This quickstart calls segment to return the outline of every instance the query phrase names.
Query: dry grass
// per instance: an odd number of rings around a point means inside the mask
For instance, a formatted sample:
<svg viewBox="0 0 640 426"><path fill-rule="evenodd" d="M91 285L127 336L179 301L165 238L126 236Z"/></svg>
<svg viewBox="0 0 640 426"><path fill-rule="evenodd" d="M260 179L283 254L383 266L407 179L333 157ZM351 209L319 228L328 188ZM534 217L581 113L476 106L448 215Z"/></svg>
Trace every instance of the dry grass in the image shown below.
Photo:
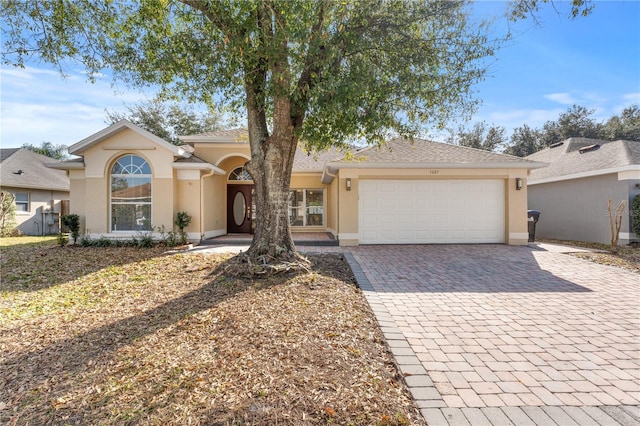
<svg viewBox="0 0 640 426"><path fill-rule="evenodd" d="M423 424L391 360L374 319L344 260L338 255L314 256L312 273L257 280L224 277L219 271L225 259L215 255L179 254L167 255L160 249L56 247L54 242L37 245L3 245L1 251L2 279L0 301L0 424L196 424L219 425L244 424L267 425L282 424Z"/></svg>
<svg viewBox="0 0 640 426"><path fill-rule="evenodd" d="M640 274L640 245L619 246L618 253L614 254L610 252L610 246L605 244L558 240L544 239L545 242L600 250L600 252L582 253L573 253L571 255L597 263L606 265L619 267Z"/></svg>

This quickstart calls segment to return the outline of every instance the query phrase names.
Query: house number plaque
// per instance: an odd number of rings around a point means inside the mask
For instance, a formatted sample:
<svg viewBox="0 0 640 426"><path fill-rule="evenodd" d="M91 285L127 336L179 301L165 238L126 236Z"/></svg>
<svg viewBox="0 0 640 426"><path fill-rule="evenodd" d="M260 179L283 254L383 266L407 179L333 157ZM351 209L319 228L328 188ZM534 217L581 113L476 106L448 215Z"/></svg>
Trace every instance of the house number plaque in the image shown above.
<svg viewBox="0 0 640 426"><path fill-rule="evenodd" d="M439 169L433 169L429 171L429 174L432 175L438 175L440 171Z"/></svg>

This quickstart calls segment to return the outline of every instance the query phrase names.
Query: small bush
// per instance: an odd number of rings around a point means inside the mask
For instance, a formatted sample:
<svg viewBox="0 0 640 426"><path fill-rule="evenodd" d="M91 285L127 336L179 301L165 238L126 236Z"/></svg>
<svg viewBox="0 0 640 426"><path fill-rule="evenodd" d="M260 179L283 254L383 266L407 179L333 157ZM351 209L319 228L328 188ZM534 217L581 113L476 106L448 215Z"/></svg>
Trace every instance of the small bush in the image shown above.
<svg viewBox="0 0 640 426"><path fill-rule="evenodd" d="M182 237L179 233L172 231L167 234L165 239L164 240L167 246L172 247L178 246L178 245L182 244Z"/></svg>
<svg viewBox="0 0 640 426"><path fill-rule="evenodd" d="M191 222L192 218L187 212L181 211L182 212L177 212L176 217L174 223L179 229L182 244L187 244L187 239L186 234L184 230Z"/></svg>
<svg viewBox="0 0 640 426"><path fill-rule="evenodd" d="M632 230L640 240L640 194L634 197L631 204L631 210Z"/></svg>
<svg viewBox="0 0 640 426"><path fill-rule="evenodd" d="M73 239L73 244L76 245L79 234L80 228L80 217L76 214L68 214L61 217L62 224L69 230Z"/></svg>
<svg viewBox="0 0 640 426"><path fill-rule="evenodd" d="M133 241L135 246L139 248L149 248L154 247L155 243L151 234L143 234L138 238L134 238Z"/></svg>
<svg viewBox="0 0 640 426"><path fill-rule="evenodd" d="M16 226L15 219L15 196L11 193L3 190L0 194L0 236L12 236L12 233Z"/></svg>
<svg viewBox="0 0 640 426"><path fill-rule="evenodd" d="M60 247L64 247L68 242L68 235L60 231L58 234L57 239L57 241L60 246Z"/></svg>

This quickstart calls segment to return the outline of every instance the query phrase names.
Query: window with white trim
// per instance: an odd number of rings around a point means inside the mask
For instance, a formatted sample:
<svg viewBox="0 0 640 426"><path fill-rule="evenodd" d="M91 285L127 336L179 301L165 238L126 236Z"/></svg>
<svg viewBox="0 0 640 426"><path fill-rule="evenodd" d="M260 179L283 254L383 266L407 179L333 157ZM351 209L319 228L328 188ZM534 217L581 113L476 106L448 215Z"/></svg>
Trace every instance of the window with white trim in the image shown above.
<svg viewBox="0 0 640 426"><path fill-rule="evenodd" d="M30 208L29 193L14 193L15 200L16 212L30 212Z"/></svg>
<svg viewBox="0 0 640 426"><path fill-rule="evenodd" d="M251 176L248 171L247 171L245 166L244 166L234 169L230 174L228 180L233 181L253 181L252 177Z"/></svg>
<svg viewBox="0 0 640 426"><path fill-rule="evenodd" d="M151 187L152 171L146 160L139 156L127 154L121 157L114 164L111 171L111 231L148 231L152 229L151 220L151 206L152 202Z"/></svg>
<svg viewBox="0 0 640 426"><path fill-rule="evenodd" d="M290 191L289 206L289 216L291 226L311 227L314 226L324 226L324 189L295 189Z"/></svg>

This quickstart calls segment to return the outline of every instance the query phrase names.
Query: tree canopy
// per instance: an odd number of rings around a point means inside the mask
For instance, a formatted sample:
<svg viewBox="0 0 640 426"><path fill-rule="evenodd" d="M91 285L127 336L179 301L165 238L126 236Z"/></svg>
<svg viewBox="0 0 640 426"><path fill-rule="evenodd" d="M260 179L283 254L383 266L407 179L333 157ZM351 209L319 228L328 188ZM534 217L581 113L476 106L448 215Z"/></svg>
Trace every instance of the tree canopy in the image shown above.
<svg viewBox="0 0 640 426"><path fill-rule="evenodd" d="M489 125L485 121L475 123L470 130L460 126L457 132L453 132L448 139L448 142L468 147L490 151L497 151L502 149L507 140L505 134L505 128L501 126Z"/></svg>
<svg viewBox="0 0 640 426"><path fill-rule="evenodd" d="M23 144L22 148L24 148L45 156L59 160L64 159L68 157L68 146L64 145L56 145L51 142L44 141L38 146L31 144Z"/></svg>
<svg viewBox="0 0 640 426"><path fill-rule="evenodd" d="M493 45L488 42L484 25L473 25L463 2L305 1L248 1L150 0L139 2L97 2L89 0L46 2L3 1L2 12L6 18L4 52L5 63L21 64L33 54L60 66L64 57L81 61L93 77L104 69L112 69L119 77L138 85L159 84L169 93L246 113L248 87L266 119L277 113L275 98L285 96L291 105L291 114L301 121L299 132L309 142L324 146L351 138L383 139L391 130L406 134L417 131L417 123L444 124L449 116L469 110L476 102L469 96L469 88L482 77L484 71L479 61L493 53Z"/></svg>
<svg viewBox="0 0 640 426"><path fill-rule="evenodd" d="M219 116L211 111L207 113L194 111L192 107L187 106L176 103L166 103L157 98L148 101L128 106L126 112L107 112L107 121L109 125L125 119L163 139L177 145L183 144L178 137L220 130L220 121Z"/></svg>
<svg viewBox="0 0 640 426"><path fill-rule="evenodd" d="M617 140L622 139L636 141L640 141L640 108L636 105L632 105L624 109L620 115L614 115L603 122L596 121L592 116L595 110L581 106L573 105L559 115L558 119L546 121L540 129L533 129L526 125L514 129L505 153L518 156L526 156L545 148L549 145L573 137L580 137L607 140Z"/></svg>

